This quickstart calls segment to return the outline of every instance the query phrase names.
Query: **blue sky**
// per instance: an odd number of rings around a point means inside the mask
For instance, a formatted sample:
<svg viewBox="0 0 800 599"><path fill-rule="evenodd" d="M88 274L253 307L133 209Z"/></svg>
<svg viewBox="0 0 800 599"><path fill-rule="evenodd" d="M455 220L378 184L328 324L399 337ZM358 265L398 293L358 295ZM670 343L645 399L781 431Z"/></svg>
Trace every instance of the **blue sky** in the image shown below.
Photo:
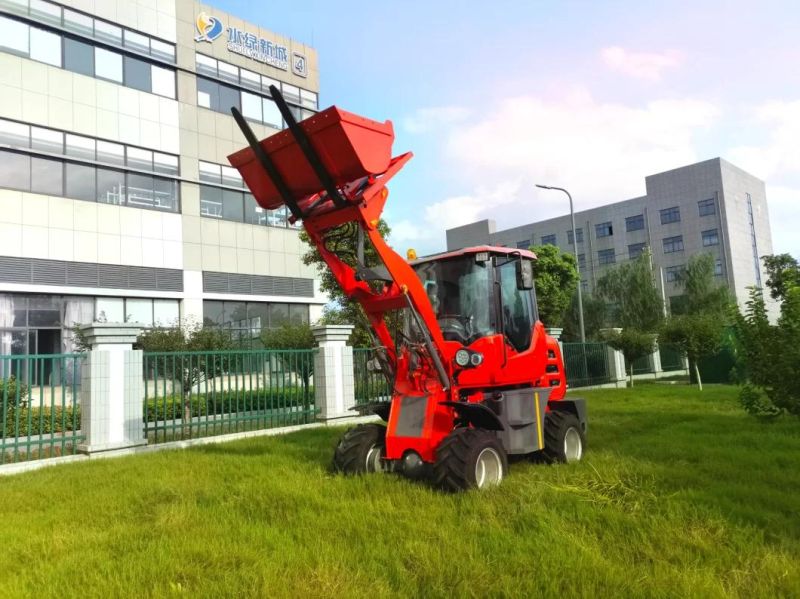
<svg viewBox="0 0 800 599"><path fill-rule="evenodd" d="M422 254L445 248L444 229L481 218L495 218L500 229L566 212L563 198L534 190L532 183L542 181L572 190L577 210L644 194L644 176L719 155L766 181L775 252L800 253L800 124L800 5L796 2L634 2L439 1L371 2L306 0L300 4L216 0L217 7L314 46L320 55L322 107L334 104L377 120L392 119L396 132L395 153L412 150L416 157L393 182L385 216L394 230L390 241L400 251L413 246Z"/></svg>

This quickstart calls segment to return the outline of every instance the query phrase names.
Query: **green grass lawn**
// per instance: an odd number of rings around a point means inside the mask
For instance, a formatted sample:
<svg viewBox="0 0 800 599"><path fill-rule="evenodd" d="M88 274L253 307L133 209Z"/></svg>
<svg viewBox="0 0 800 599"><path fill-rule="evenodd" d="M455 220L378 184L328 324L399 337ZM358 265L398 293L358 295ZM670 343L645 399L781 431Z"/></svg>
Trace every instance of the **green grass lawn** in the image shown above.
<svg viewBox="0 0 800 599"><path fill-rule="evenodd" d="M787 419L766 425L743 414L736 403L734 388L709 385L702 393L682 385L640 385L633 389L587 392L590 412L589 450L582 464L551 466L516 463L500 489L448 496L397 476L377 475L355 479L330 475L328 467L340 429L317 429L289 435L51 468L0 480L0 593L1 597L287 596L377 597L386 596L584 596L767 597L800 595L800 421Z"/></svg>

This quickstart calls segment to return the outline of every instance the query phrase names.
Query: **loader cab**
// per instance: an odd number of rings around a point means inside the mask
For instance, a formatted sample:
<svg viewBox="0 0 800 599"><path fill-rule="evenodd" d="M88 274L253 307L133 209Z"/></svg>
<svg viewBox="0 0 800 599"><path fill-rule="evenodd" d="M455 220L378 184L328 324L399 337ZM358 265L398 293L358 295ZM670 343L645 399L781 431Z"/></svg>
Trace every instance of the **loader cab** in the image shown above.
<svg viewBox="0 0 800 599"><path fill-rule="evenodd" d="M533 282L532 265L535 255L528 251L482 246L423 258L410 263L426 290L445 340L459 342L466 347L483 337L503 332L509 344L519 351L523 351L530 346L533 326L538 317Z"/></svg>

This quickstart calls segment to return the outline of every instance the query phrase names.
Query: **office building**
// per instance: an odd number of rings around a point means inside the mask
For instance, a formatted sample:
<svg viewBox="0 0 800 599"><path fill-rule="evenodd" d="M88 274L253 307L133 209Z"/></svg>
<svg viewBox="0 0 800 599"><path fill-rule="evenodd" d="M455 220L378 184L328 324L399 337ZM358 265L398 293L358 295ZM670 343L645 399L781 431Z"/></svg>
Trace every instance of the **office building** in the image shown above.
<svg viewBox="0 0 800 599"><path fill-rule="evenodd" d="M748 298L748 287L765 285L766 276L759 257L773 252L764 182L723 159L717 158L645 177L646 195L574 213L576 230L573 236L567 200L564 196L565 215L498 231L493 220L483 220L446 231L447 248L454 249L483 243L525 248L531 245L553 244L572 254L576 242L583 291L591 292L604 271L611 266L638 257L646 247L651 248L658 286L666 299L681 295L680 276L691 256L706 253L713 255L715 275L731 289L741 306ZM582 198L575 198L577 208Z"/></svg>
<svg viewBox="0 0 800 599"><path fill-rule="evenodd" d="M70 327L93 320L138 322L147 327L194 321L234 329L239 337L256 337L262 329L317 319L324 303L313 269L302 264L303 245L285 210L266 211L258 207L225 157L246 144L228 110L238 105L260 138L281 130L283 123L268 87L278 85L298 119L318 110L319 72L316 52L306 45L191 0L0 0L0 354L55 353L73 350Z"/></svg>

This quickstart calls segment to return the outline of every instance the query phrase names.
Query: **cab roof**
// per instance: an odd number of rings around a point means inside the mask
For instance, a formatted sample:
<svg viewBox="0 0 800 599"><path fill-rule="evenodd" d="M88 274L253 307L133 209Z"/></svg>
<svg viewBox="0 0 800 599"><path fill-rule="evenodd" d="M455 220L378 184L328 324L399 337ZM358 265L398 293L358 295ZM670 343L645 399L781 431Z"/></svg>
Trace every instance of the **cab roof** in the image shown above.
<svg viewBox="0 0 800 599"><path fill-rule="evenodd" d="M480 246L475 246L442 253L424 256L410 262L413 265L427 262L436 261L484 252L488 252L493 254L510 255L519 255L525 258L536 260L537 256L532 251L523 249L495 246L482 245Z"/></svg>

